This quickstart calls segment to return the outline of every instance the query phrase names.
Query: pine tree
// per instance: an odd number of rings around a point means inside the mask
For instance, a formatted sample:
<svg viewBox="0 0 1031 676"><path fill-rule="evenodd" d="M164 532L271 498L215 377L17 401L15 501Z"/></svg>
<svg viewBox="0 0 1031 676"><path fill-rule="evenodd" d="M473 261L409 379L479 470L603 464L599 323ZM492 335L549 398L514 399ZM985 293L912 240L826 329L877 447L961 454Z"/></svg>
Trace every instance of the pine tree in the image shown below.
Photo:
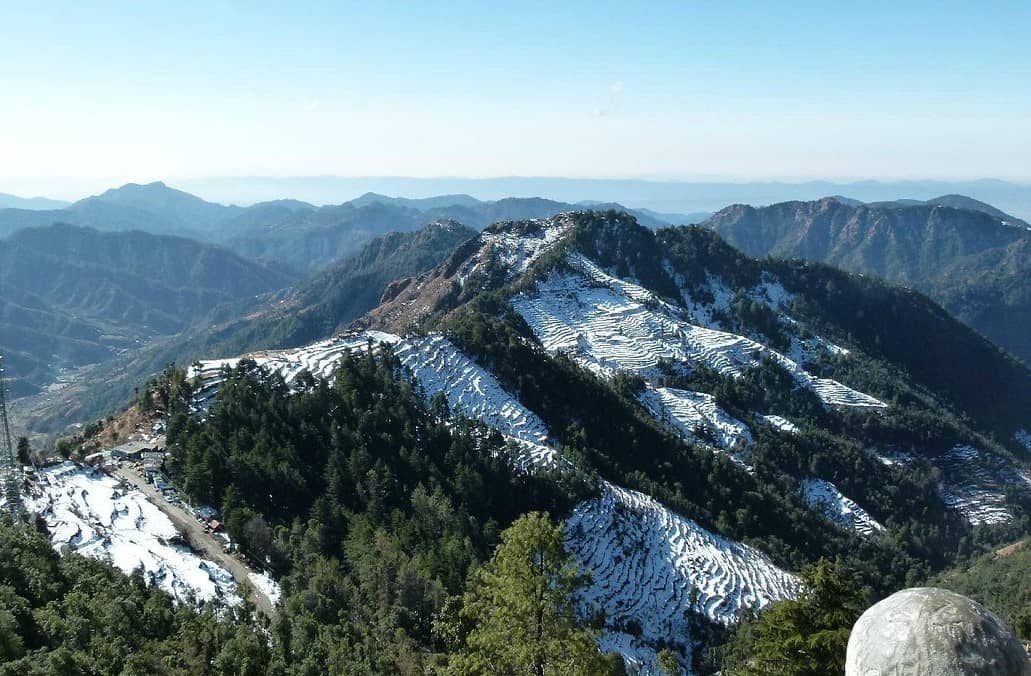
<svg viewBox="0 0 1031 676"><path fill-rule="evenodd" d="M843 672L848 637L853 624L868 604L854 572L839 564L822 559L802 573L806 590L799 599L779 602L762 612L754 622L743 625L727 649L722 672L736 676L819 676Z"/></svg>
<svg viewBox="0 0 1031 676"><path fill-rule="evenodd" d="M475 573L472 590L467 594L462 614L474 627L466 638L464 649L452 664L452 674L530 674L534 676L587 675L611 673L611 661L600 656L592 632L577 625L574 596L576 589L585 581L572 558L563 547L563 526L552 522L546 514L528 513L502 533L502 541L491 560Z"/></svg>

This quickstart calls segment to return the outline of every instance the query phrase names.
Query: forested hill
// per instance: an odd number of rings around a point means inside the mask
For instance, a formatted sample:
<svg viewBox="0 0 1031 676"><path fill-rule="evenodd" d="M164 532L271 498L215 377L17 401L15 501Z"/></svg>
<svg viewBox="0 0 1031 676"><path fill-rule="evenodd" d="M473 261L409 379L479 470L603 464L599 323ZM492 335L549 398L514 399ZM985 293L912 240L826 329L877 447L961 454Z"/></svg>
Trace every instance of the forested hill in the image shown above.
<svg viewBox="0 0 1031 676"><path fill-rule="evenodd" d="M135 232L104 232L64 224L20 231L0 241L0 328L15 394L25 394L54 379L59 369L102 361L151 337L179 332L219 304L254 296L284 287L294 278L272 267L244 259L223 248L186 239Z"/></svg>
<svg viewBox="0 0 1031 676"><path fill-rule="evenodd" d="M430 224L414 232L389 234L374 240L353 256L346 258L308 279L298 283L272 297L240 305L227 305L209 319L209 325L198 327L142 353L136 361L144 363L150 369L129 373L129 380L138 380L141 373L155 372L171 361L186 363L209 354L232 354L258 350L292 348L330 337L376 306L390 283L418 275L440 263L461 244L475 235L475 231L455 223L444 222Z"/></svg>
<svg viewBox="0 0 1031 676"><path fill-rule="evenodd" d="M749 255L807 259L913 286L932 297L950 312L1004 348L1031 364L1031 335L1025 328L1031 324L1031 257L1026 255L1031 237L1026 224L995 209L960 196L946 196L933 203L847 203L834 197L812 202L787 202L759 208L736 204L717 213L704 224Z"/></svg>
<svg viewBox="0 0 1031 676"><path fill-rule="evenodd" d="M190 369L192 411L171 427L180 465L173 470L184 491L217 503L230 514L230 532L247 538L243 524L255 514L276 525L291 511L318 511L317 533L353 532L333 519L367 511L383 514L378 497L406 484L406 469L376 468L375 458L396 446L373 422L350 421L348 407L402 420L372 393L405 382L434 416L468 418L497 432L510 466L562 489L573 508L548 507L563 524L566 548L591 574L575 598L599 621L599 648L622 655L628 666L670 664L711 669L704 646L719 641L725 626L756 610L800 594L798 572L822 557L839 560L875 596L927 579L963 556L1026 532L1031 524L1031 477L1023 435L1031 399L1031 372L919 294L818 265L749 259L701 227L649 230L620 212L575 212L544 219L494 224L464 244L435 269L390 289L383 303L355 324L355 331L299 348L256 353L239 362L219 353ZM433 634L390 625L398 641L432 655L439 647ZM307 505L307 486L325 481L345 509ZM482 654L481 637L468 626L450 635L456 652ZM451 618L446 600L424 598L433 618ZM345 549L340 565L345 570L364 553ZM457 484L479 495L481 481L470 477ZM421 532L399 516L401 533ZM294 609L311 592L297 588ZM458 487L452 504L466 504Z"/></svg>

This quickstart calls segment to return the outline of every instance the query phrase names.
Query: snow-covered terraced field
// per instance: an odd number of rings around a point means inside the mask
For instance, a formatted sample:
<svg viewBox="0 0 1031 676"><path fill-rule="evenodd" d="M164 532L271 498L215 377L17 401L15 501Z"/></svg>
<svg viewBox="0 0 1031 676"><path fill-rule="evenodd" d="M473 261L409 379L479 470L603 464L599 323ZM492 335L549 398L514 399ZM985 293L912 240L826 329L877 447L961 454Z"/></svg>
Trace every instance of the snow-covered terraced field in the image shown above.
<svg viewBox="0 0 1031 676"><path fill-rule="evenodd" d="M234 368L245 357L272 372L278 372L289 385L305 370L315 376L328 377L332 375L343 356L355 350L367 347L372 340L373 345L398 342L399 338L391 334L377 331L364 331L345 334L295 349L261 351L235 358L204 360L190 367L187 377L199 379L200 384L194 398L196 407L205 408L222 383L222 367Z"/></svg>
<svg viewBox="0 0 1031 676"><path fill-rule="evenodd" d="M942 498L948 506L957 510L973 525L990 525L1008 523L1014 518L1007 505L1005 493L1008 486L1021 487L1026 490L1031 489L1031 479L1004 460L984 453L969 445L959 445L944 454L932 459L932 463L942 470L943 481Z"/></svg>
<svg viewBox="0 0 1031 676"><path fill-rule="evenodd" d="M523 470L554 468L558 462L557 452L548 445L548 431L543 421L504 390L493 376L476 364L441 335L403 340L396 345L396 353L402 364L413 374L429 397L440 391L446 395L452 411L480 421L497 430L514 442L521 454L512 460Z"/></svg>
<svg viewBox="0 0 1031 676"><path fill-rule="evenodd" d="M60 550L66 545L80 554L109 562L127 574L142 566L148 579L180 600L219 600L232 606L241 602L235 583L230 573L193 553L186 545L176 542L179 534L170 520L138 490L125 487L112 477L80 468L71 462L37 472L36 492L25 497L26 510L40 514L46 522L54 548Z"/></svg>
<svg viewBox="0 0 1031 676"><path fill-rule="evenodd" d="M803 481L801 488L804 499L811 507L821 510L827 518L846 528L868 537L884 531L884 526L877 521L864 509L852 500L841 493L839 489L832 483L822 479L810 478Z"/></svg>
<svg viewBox="0 0 1031 676"><path fill-rule="evenodd" d="M739 375L748 367L759 363L764 356L774 359L794 376L799 385L811 388L826 404L833 406L884 407L885 403L833 380L814 377L789 358L746 337L693 324L682 319L687 310L672 306L640 286L611 276L586 259L574 256L569 260L578 273L554 272L538 283L536 291L521 293L512 299L513 306L527 322L544 347L551 352L566 352L585 367L603 376L611 376L620 371L630 371L648 378L662 359L682 364L701 363L727 375Z"/></svg>
<svg viewBox="0 0 1031 676"><path fill-rule="evenodd" d="M796 295L786 290L780 282L763 273L764 280L743 294L751 300L758 302L776 313L790 340L790 347L786 354L790 359L800 364L812 359L821 354L847 355L850 351L820 336L800 337L800 323L786 313L786 306L796 299ZM732 304L736 294L723 280L706 271L706 281L695 289L684 280L683 276L675 271L670 263L666 262L663 267L678 287L683 304L692 322L703 327L719 330L725 329L719 318L733 314Z"/></svg>
<svg viewBox="0 0 1031 676"><path fill-rule="evenodd" d="M642 636L653 641L688 634L687 612L695 613L722 624L732 623L748 608L761 608L772 601L796 596L800 589L798 579L774 566L766 556L749 547L706 531L691 520L679 516L644 494L607 484L600 498L580 504L566 523L568 547L580 557L595 583L586 591L586 600L604 610L611 626L618 627L635 619L641 626Z"/></svg>
<svg viewBox="0 0 1031 676"><path fill-rule="evenodd" d="M730 415L717 405L714 397L708 394L673 388L653 388L649 386L639 396L639 400L660 420L673 426L685 437L704 442L710 437L717 447L737 457L746 452L753 443L751 432L745 424Z"/></svg>
<svg viewBox="0 0 1031 676"><path fill-rule="evenodd" d="M984 453L969 445L959 445L938 456L928 458L930 463L941 470L942 478L940 493L946 505L960 512L967 521L974 525L990 525L1009 523L1014 516L1007 505L1006 492L1009 487L1031 492L1031 472L1027 467L1019 468L1004 459L989 453ZM914 455L896 451L874 454L880 461L889 466L906 466L916 461Z"/></svg>
<svg viewBox="0 0 1031 676"><path fill-rule="evenodd" d="M778 415L756 415L758 421L778 431L787 434L798 434L800 430L797 425L788 419Z"/></svg>

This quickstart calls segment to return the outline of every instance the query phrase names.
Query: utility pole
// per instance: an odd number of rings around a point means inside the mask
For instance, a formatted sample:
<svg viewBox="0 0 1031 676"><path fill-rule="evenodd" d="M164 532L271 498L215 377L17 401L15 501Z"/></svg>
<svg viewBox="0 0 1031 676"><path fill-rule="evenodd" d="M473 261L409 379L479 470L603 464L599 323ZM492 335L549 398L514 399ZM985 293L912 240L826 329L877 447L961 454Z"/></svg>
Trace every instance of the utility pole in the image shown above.
<svg viewBox="0 0 1031 676"><path fill-rule="evenodd" d="M21 466L18 462L11 439L10 428L6 402L7 398L7 389L3 358L0 353L0 489L5 500L5 507L15 522L21 521L24 515L21 497L21 488L23 480Z"/></svg>

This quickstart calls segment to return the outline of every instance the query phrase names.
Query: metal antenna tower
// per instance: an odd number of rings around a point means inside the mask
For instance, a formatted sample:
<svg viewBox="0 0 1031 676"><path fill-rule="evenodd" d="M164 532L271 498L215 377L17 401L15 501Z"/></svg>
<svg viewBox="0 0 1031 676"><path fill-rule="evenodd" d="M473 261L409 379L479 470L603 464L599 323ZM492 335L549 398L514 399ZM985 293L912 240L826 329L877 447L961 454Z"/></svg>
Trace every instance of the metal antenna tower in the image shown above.
<svg viewBox="0 0 1031 676"><path fill-rule="evenodd" d="M12 444L6 402L7 392L2 353L0 355L0 489L6 502L5 506L14 521L19 521L23 515L23 511L21 499L22 469L15 455L15 450Z"/></svg>

